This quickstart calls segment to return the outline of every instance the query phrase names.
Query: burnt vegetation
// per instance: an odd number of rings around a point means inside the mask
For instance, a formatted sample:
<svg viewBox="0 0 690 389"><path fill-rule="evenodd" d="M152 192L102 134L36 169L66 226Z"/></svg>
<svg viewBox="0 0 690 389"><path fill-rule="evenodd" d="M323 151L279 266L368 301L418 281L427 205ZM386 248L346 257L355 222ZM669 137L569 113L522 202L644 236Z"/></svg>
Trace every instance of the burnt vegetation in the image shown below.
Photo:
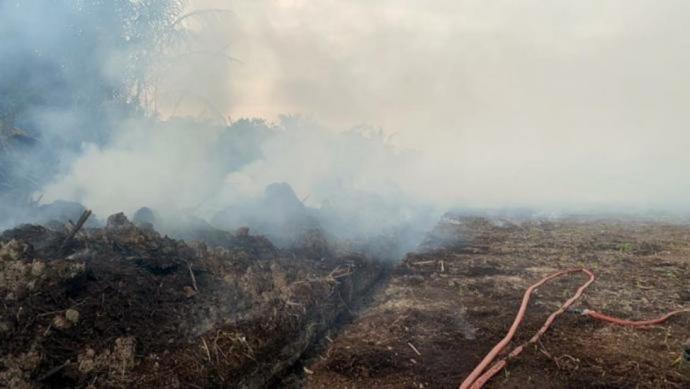
<svg viewBox="0 0 690 389"><path fill-rule="evenodd" d="M295 361L323 331L333 326L354 299L378 279L385 266L357 254L323 255L329 248L322 248L315 257L308 251L280 250L266 239L243 230L214 237L215 246L210 247L200 241L187 243L162 236L152 229L137 227L121 214L110 216L103 228L83 228L73 238L63 255L58 249L69 236L69 228L54 230L27 224L4 232L0 238L0 290L3 300L0 327L0 346L3 366L0 381L6 387L57 386L80 386L84 385L149 387L155 384L178 386L260 386L266 384Z"/></svg>
<svg viewBox="0 0 690 389"><path fill-rule="evenodd" d="M185 0L50 1L0 0L0 231L0 326L0 388L104 387L315 387L456 387L509 327L523 290L534 280L562 268L588 267L601 277L579 304L623 317L641 318L690 305L690 229L684 224L579 217L543 218L523 209L492 212L448 212L432 229L393 200L365 192L350 193L313 209L285 182L274 182L250 200L223 207L204 219L191 210L159 210L145 205L133 214L96 215L76 201L42 202L41 190L69 167L86 143L98 148L109 144L117 130L133 122L153 130L208 130L217 137L204 158L218 162L218 178L263 160L266 142L311 124L299 117L284 117L277 123L245 118L228 124L209 101L205 103L214 120L173 117L163 121L156 110L157 72L173 58L193 53L194 33L184 22L217 15L218 9L185 13ZM568 313L550 331L490 384L495 387L690 387L690 316L674 317L666 326L640 331L614 327ZM517 341L524 341L578 283L571 279L540 289ZM353 132L327 141L375 154L385 149L381 134L367 139ZM221 49L212 60L234 61ZM417 210L432 216L430 208Z"/></svg>

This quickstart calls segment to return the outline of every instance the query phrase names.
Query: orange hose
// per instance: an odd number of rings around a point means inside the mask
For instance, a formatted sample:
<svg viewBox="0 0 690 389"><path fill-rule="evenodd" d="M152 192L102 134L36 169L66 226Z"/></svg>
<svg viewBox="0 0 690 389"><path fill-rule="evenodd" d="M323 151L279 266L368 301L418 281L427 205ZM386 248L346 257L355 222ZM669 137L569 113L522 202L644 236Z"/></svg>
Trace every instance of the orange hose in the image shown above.
<svg viewBox="0 0 690 389"><path fill-rule="evenodd" d="M480 363L464 381L459 388L461 389L476 388L480 388L506 365L506 359L502 359L485 372L484 371L493 361L502 350L510 343L523 319L532 293L535 289L552 279L575 272L583 272L589 276L589 280L579 288L574 296L563 304L559 310L551 314L537 334L529 342L535 341L545 332L558 315L562 313L579 298L584 290L594 281L595 277L593 273L586 269L582 268L580 269L574 269L558 272L550 275L529 287L525 292L517 315L513 323L505 337L488 353ZM524 344L515 349L510 353L509 357L514 357L518 355L523 351Z"/></svg>
<svg viewBox="0 0 690 389"><path fill-rule="evenodd" d="M682 313L690 313L690 309L684 309L673 311L661 317L656 319L637 321L631 321L617 318L613 317L594 311L585 309L582 314L599 320L623 326L636 327L645 327L660 324L664 322L673 316Z"/></svg>
<svg viewBox="0 0 690 389"><path fill-rule="evenodd" d="M551 274L532 285L525 292L519 310L514 321L505 337L489 352L458 388L463 389L480 389L494 376L507 365L507 360L517 357L527 345L535 343L548 329L557 317L570 307L576 300L580 298L585 289L595 280L594 274L586 268L577 268ZM487 368L495 359L501 351L505 349L512 339L524 318L525 312L531 295L534 290L548 281L561 276L576 272L582 272L589 276L588 280L577 290L573 297L568 300L556 311L551 314L536 334L527 342L517 347L510 352L507 357L500 360ZM690 308L674 311L657 319L640 321L631 321L619 319L589 310L584 310L582 314L596 319L619 325L635 327L643 327L662 323L671 317L679 313L690 312Z"/></svg>

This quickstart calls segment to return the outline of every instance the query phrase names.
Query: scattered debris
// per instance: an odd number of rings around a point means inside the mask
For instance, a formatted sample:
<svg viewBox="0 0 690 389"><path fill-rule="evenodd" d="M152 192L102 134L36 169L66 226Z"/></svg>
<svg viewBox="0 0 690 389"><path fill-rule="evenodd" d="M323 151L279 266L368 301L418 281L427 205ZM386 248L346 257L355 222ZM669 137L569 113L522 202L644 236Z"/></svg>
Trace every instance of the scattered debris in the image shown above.
<svg viewBox="0 0 690 389"><path fill-rule="evenodd" d="M421 356L421 354L418 350L412 343L409 342L407 343L410 348L419 356Z"/></svg>

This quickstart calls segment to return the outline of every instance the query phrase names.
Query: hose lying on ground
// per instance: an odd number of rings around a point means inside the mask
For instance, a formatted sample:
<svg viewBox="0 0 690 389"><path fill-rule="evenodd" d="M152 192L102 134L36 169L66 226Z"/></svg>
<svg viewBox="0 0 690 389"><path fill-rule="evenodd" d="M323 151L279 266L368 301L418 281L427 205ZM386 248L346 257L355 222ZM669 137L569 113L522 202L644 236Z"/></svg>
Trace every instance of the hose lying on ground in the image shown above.
<svg viewBox="0 0 690 389"><path fill-rule="evenodd" d="M489 352L458 388L463 389L480 389L494 376L507 365L507 360L517 357L527 345L535 343L546 332L557 317L568 309L575 301L579 299L584 291L595 280L595 276L590 270L583 268L576 268L551 274L532 285L525 292L519 310L514 321L505 337ZM526 309L533 291L545 283L555 278L578 272L585 273L589 278L576 292L572 297L568 300L556 311L551 314L536 334L525 343L512 350L507 357L491 364L501 352L505 349L512 339L524 318ZM639 328L663 323L672 316L682 313L690 313L690 309L676 310L656 319L639 321L632 321L615 318L592 310L584 309L582 314L596 319L614 324Z"/></svg>

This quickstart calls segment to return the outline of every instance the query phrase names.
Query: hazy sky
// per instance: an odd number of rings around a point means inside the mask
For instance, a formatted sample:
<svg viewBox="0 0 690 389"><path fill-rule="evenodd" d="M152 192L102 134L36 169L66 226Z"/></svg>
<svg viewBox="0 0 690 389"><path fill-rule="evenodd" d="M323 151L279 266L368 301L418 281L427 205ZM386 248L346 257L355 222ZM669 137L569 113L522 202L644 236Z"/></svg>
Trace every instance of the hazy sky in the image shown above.
<svg viewBox="0 0 690 389"><path fill-rule="evenodd" d="M189 10L207 10L184 20L184 27L196 31L188 52L161 69L159 91L161 106L184 98L177 114L206 109L214 116L277 118L281 114L300 114L319 121L318 130L297 129L262 146L264 159L228 176L197 173L215 169L207 151L214 148L216 134L202 134L200 129L160 134L126 124L109 147L88 146L67 174L45 190L45 201L60 198L74 199L110 211L148 205L183 209L214 195L221 203L246 188L257 194L271 182L288 182L315 207L343 188L432 203L443 209L454 206L528 206L536 208L599 209L623 208L690 211L690 111L686 106L690 98L690 2L677 0L657 1L614 0L542 1L439 0L431 1L375 0L273 0L194 0ZM393 157L379 148L363 148L332 135L361 123L380 128L405 156ZM141 165L154 170L167 168L166 174L146 174ZM184 188L185 192L169 196L170 188Z"/></svg>
<svg viewBox="0 0 690 389"><path fill-rule="evenodd" d="M690 28L687 23L689 1L532 1L456 1L353 0L285 1L247 0L243 1L198 1L194 7L230 9L234 12L227 22L231 54L242 62L230 64L230 98L224 109L231 117L252 116L274 117L282 113L299 113L315 118L334 129L364 123L382 127L401 147L418 149L424 156L408 185L414 190L440 199L503 204L613 204L663 208L690 205L690 140L688 103L690 95Z"/></svg>

